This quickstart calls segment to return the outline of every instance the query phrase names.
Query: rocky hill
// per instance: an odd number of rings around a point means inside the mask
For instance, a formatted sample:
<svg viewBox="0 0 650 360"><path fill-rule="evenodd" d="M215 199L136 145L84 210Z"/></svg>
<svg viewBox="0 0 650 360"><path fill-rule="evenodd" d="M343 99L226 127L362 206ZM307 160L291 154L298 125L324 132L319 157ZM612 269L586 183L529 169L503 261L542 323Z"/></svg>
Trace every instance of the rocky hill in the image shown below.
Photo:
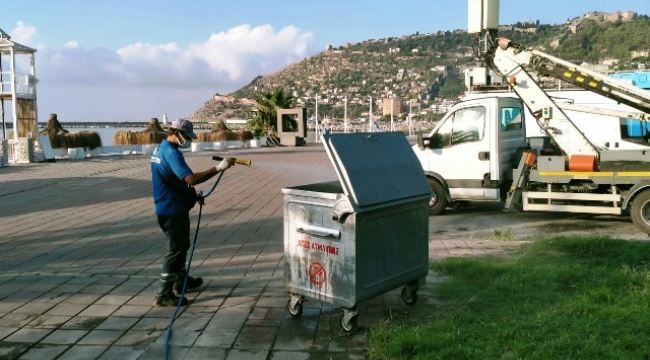
<svg viewBox="0 0 650 360"><path fill-rule="evenodd" d="M243 97L237 97L226 95L222 95L216 94L209 100L205 102L204 106L191 113L188 117L190 120L207 121L213 121L220 120L224 121L230 119L244 119L249 117L248 113L253 109L255 104L253 100Z"/></svg>
<svg viewBox="0 0 650 360"><path fill-rule="evenodd" d="M315 106L315 95L319 97L319 118L343 118L344 100L347 100L348 118L367 117L371 98L373 102L373 115L380 116L387 97L401 98L399 113L421 113L443 99L460 95L466 90L462 76L464 68L476 65L475 36L461 30L425 34L418 33L397 38L375 39L328 49L314 56L308 57L270 74L253 79L250 84L227 96L216 95L201 108L190 115L191 119L205 121L247 118L254 105L251 95L257 91L281 88L294 97L297 106L306 106L311 117ZM520 43L540 48L549 53L579 64L595 66L597 71L604 72L620 69L635 69L650 65L650 20L647 15L641 15L631 12L608 14L594 12L567 20L566 24L554 25L525 22L502 26L498 35L510 38Z"/></svg>

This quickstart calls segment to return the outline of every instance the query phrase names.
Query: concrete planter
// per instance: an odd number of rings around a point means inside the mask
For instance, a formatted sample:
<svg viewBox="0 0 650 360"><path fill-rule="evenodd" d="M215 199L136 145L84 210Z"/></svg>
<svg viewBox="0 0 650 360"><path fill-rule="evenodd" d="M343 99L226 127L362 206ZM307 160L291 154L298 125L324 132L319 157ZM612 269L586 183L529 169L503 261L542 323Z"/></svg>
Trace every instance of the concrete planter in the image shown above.
<svg viewBox="0 0 650 360"><path fill-rule="evenodd" d="M234 141L226 141L226 148L242 148L246 147L246 143L242 141L236 140L232 140Z"/></svg>
<svg viewBox="0 0 650 360"><path fill-rule="evenodd" d="M13 151L16 163L31 163L35 162L34 150L34 140L31 138L19 138L14 144Z"/></svg>
<svg viewBox="0 0 650 360"><path fill-rule="evenodd" d="M69 160L70 159L84 159L85 157L85 152L84 148L68 148L67 151Z"/></svg>
<svg viewBox="0 0 650 360"><path fill-rule="evenodd" d="M8 150L8 140L4 139L0 141L0 163L1 163L0 167L7 166L9 165Z"/></svg>
<svg viewBox="0 0 650 360"><path fill-rule="evenodd" d="M205 143L203 142L192 142L191 147L191 152L200 152L204 151Z"/></svg>
<svg viewBox="0 0 650 360"><path fill-rule="evenodd" d="M254 148L258 148L262 146L262 143L260 139L250 139L252 140L248 140L249 146L249 147Z"/></svg>
<svg viewBox="0 0 650 360"><path fill-rule="evenodd" d="M142 145L142 154L145 155L151 155L158 145L159 144L148 144L146 145Z"/></svg>

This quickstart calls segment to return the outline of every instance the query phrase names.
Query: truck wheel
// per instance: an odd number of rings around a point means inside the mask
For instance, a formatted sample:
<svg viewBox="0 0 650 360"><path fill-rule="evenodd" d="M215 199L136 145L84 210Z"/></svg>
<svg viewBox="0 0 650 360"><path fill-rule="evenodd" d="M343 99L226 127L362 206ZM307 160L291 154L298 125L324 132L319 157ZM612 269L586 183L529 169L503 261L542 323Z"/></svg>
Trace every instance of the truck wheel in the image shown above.
<svg viewBox="0 0 650 360"><path fill-rule="evenodd" d="M447 200L445 188L437 180L429 178L429 184L433 193L429 203L429 211L430 215L439 215L443 213L447 206Z"/></svg>
<svg viewBox="0 0 650 360"><path fill-rule="evenodd" d="M630 215L632 220L636 227L645 233L650 235L650 190L646 190L641 193L634 198L630 210Z"/></svg>

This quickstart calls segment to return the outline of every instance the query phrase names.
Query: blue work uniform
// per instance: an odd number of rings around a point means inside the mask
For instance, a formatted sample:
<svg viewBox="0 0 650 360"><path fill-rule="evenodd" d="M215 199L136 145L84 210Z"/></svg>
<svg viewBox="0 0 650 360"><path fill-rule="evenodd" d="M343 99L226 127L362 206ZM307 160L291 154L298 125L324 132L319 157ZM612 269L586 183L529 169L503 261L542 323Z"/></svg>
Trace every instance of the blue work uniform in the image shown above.
<svg viewBox="0 0 650 360"><path fill-rule="evenodd" d="M167 238L167 251L163 260L161 276L156 292L156 299L173 297L173 286L180 287L185 275L186 268L185 263L190 244L190 229L189 210L179 193L163 182L158 171L160 171L168 182L176 182L183 186L187 186L183 179L193 173L185 161L183 155L176 145L164 139L151 156L151 164L154 205L158 223Z"/></svg>
<svg viewBox="0 0 650 360"><path fill-rule="evenodd" d="M192 173L181 152L176 145L164 139L151 156L151 164L153 187L153 195L155 207L155 213L158 215L180 215L189 211L179 193L171 189L161 180L158 172L155 167L165 176L168 181L176 181L183 187L187 186L183 179Z"/></svg>

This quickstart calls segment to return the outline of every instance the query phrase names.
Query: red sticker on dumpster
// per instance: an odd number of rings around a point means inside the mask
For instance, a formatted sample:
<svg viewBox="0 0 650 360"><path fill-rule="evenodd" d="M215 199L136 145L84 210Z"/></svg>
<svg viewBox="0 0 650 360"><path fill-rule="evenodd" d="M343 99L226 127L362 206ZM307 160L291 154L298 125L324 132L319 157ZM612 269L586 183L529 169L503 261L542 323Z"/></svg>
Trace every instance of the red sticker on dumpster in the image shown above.
<svg viewBox="0 0 650 360"><path fill-rule="evenodd" d="M324 266L319 262L315 261L310 264L309 269L309 277L311 282L317 285L321 285L325 282L326 278L326 272Z"/></svg>

